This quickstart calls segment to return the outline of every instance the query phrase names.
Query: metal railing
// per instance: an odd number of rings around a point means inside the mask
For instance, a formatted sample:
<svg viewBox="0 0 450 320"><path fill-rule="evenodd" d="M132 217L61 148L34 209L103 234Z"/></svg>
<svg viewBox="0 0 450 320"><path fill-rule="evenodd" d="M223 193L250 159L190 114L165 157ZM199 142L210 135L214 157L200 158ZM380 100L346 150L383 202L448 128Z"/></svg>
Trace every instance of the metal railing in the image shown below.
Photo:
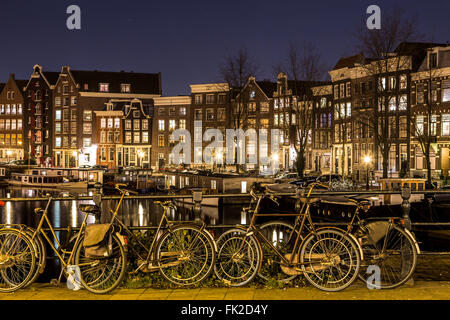
<svg viewBox="0 0 450 320"><path fill-rule="evenodd" d="M311 192L312 197L318 196L335 195L387 195L400 194L403 200L401 204L402 216L405 228L411 230L412 226L450 226L450 222L412 222L409 215L411 207L409 200L412 194L432 195L435 194L446 194L450 195L450 190L434 190L412 191L408 188L396 191L383 191L379 190L367 191L333 191ZM124 200L140 199L145 200L160 199L192 199L194 212L197 214L201 211L201 203L204 198L217 198L221 199L232 198L249 198L252 196L248 193L224 194L203 194L201 191L193 189L192 194L178 195L127 195ZM102 201L115 200L119 200L120 196L113 195L103 196L98 190L91 196L72 196L52 198L52 201L69 201L92 200L99 205ZM22 198L13 198L7 197L5 198L0 198L0 201L9 202L23 202L48 201L48 197ZM296 198L298 202L301 195L301 189L294 193L292 192L288 193L282 192L274 193L278 197L289 197ZM143 226L139 227L130 227L131 230L151 230L157 227L153 226ZM317 222L318 225L345 225L345 222ZM224 225L208 225L209 229L234 227L235 225ZM67 228L54 228L59 231L67 230Z"/></svg>

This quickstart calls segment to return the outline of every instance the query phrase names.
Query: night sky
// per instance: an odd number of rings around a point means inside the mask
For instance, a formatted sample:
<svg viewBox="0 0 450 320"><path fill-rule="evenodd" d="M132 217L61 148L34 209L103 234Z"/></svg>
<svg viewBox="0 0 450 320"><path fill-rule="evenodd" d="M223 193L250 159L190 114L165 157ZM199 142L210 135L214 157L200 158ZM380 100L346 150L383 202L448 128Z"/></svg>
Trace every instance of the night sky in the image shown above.
<svg viewBox="0 0 450 320"><path fill-rule="evenodd" d="M6 82L10 73L15 73L17 79L28 79L34 64L41 64L46 71L60 71L62 65L69 65L72 69L89 70L151 72L161 72L163 95L181 95L189 93L189 84L221 81L218 69L225 56L245 46L259 68L258 79L275 79L274 67L285 59L290 43L301 44L305 41L312 41L322 53L325 63L331 68L342 55L353 55L357 46L350 33L358 26L365 29L366 8L373 3L380 6L382 15L396 5L419 17L420 28L429 40L444 43L450 40L450 0L369 1L361 0L345 1L263 1L236 0L182 1L93 0L87 1L74 0L34 1L2 0L0 6L0 82ZM73 3L81 7L81 30L71 31L66 28L66 8Z"/></svg>

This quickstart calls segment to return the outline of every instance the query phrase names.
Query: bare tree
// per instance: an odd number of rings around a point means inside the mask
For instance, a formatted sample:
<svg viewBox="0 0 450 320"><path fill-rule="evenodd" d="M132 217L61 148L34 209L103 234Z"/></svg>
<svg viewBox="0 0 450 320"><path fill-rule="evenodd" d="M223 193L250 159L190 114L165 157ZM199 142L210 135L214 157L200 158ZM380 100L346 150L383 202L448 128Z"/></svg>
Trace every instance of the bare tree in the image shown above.
<svg viewBox="0 0 450 320"><path fill-rule="evenodd" d="M325 68L320 54L316 47L310 42L305 42L300 49L292 43L289 48L287 62L284 68L289 79L291 79L292 97L291 103L287 106L289 115L289 118L284 122L285 126L289 132L291 147L295 149L296 154L295 167L300 177L303 177L306 165L306 149L311 140L313 124L313 92L311 88L315 85L319 85L321 80L324 78Z"/></svg>
<svg viewBox="0 0 450 320"><path fill-rule="evenodd" d="M403 72L412 68L412 61L410 49L406 43L419 39L420 36L417 30L417 19L412 16L405 16L404 12L400 10L394 10L390 14L383 15L382 28L373 30L363 29L356 35L360 48L365 56L370 58L361 67L366 76L372 78L375 82L375 99L371 112L364 111L360 118L363 125L369 127L374 136L374 144L376 151L381 153L382 159L383 178L388 178L389 160L389 154L393 140L389 133L393 132L393 121L398 114L399 99L399 95L403 89L396 80L399 72Z"/></svg>
<svg viewBox="0 0 450 320"><path fill-rule="evenodd" d="M253 60L249 55L246 48L240 48L236 53L226 56L224 62L219 69L221 78L227 83L230 89L230 93L228 101L228 113L230 117L230 121L229 125L234 129L245 129L247 124L248 109L249 103L249 97L241 92L250 77L255 76L258 70ZM240 166L238 162L238 149L235 147L235 158L236 172L240 172ZM235 142L237 143L237 137Z"/></svg>

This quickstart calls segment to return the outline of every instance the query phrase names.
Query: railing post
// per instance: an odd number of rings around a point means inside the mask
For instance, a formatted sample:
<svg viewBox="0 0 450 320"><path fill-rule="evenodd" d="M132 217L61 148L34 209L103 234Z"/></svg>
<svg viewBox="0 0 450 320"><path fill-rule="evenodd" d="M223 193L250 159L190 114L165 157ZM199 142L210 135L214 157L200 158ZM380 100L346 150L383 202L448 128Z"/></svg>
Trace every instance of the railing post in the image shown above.
<svg viewBox="0 0 450 320"><path fill-rule="evenodd" d="M193 196L194 208L193 208L195 220L200 220L201 218L201 210L202 194L203 194L201 189L194 189L192 190Z"/></svg>
<svg viewBox="0 0 450 320"><path fill-rule="evenodd" d="M93 196L93 200L96 206L97 205L99 207L101 206L102 198L102 194L100 190L101 190L102 186L101 184L97 184L97 182L94 186L95 192L94 190Z"/></svg>
<svg viewBox="0 0 450 320"><path fill-rule="evenodd" d="M93 197L93 201L96 206L100 208L100 214L101 212L102 194L101 190L102 186L103 185L99 183L95 183L94 186L95 192L94 190ZM95 216L96 220L100 220L100 216L96 214ZM99 221L98 222L99 224Z"/></svg>
<svg viewBox="0 0 450 320"><path fill-rule="evenodd" d="M404 223L404 228L410 231L411 229L410 210L411 206L409 200L411 195L411 191L410 187L403 187L401 195L403 200L401 205L403 214L402 216ZM402 274L406 274L409 270L411 265L411 260L410 262L411 257L408 250L408 246L406 245L403 249L402 260ZM414 281L413 276L405 283L411 286L414 286Z"/></svg>
<svg viewBox="0 0 450 320"><path fill-rule="evenodd" d="M409 215L411 206L409 200L411 195L411 191L410 187L404 187L402 190L401 196L403 200L401 205L402 211L402 217L404 221L404 227L409 230L411 230L411 222L410 217Z"/></svg>

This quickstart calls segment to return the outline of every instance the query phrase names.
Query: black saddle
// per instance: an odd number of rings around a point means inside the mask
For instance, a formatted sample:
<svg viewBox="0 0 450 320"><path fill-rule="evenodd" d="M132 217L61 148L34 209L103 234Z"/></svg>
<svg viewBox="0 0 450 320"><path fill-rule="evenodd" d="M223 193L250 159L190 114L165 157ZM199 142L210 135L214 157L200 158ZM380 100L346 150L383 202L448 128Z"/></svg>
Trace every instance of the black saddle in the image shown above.
<svg viewBox="0 0 450 320"><path fill-rule="evenodd" d="M96 214L100 213L100 209L97 205L93 204L80 204L79 206L79 210L85 213L92 214Z"/></svg>

